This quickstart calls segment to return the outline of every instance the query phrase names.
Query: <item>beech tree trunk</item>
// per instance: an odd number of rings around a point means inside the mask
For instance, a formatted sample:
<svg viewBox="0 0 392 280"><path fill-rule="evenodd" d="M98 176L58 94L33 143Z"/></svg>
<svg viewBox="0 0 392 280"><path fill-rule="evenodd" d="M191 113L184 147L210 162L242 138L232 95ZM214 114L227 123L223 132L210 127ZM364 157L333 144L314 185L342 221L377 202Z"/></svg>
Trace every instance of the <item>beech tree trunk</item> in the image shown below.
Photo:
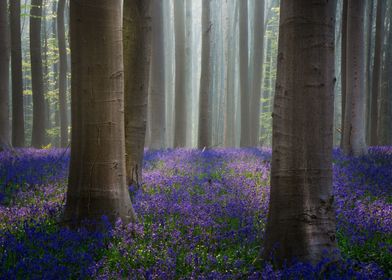
<svg viewBox="0 0 392 280"><path fill-rule="evenodd" d="M78 226L83 219L98 220L105 214L113 223L119 217L126 223L136 219L126 183L124 129L124 89L122 15L122 0L87 0L81 1L75 0L70 2L70 20L72 76L71 96L72 102L72 140L70 171L65 212L65 223Z"/></svg>
<svg viewBox="0 0 392 280"><path fill-rule="evenodd" d="M249 81L248 48L248 1L240 1L239 6L239 25L240 47L239 49L240 53L240 71L239 75L240 83L241 110L241 131L240 146L243 147L251 146L250 121L251 123L250 112L250 100Z"/></svg>
<svg viewBox="0 0 392 280"><path fill-rule="evenodd" d="M24 124L23 85L22 60L21 35L21 11L20 0L12 0L10 3L10 17L11 39L11 62L12 96L12 145L15 147L23 147L25 144Z"/></svg>
<svg viewBox="0 0 392 280"><path fill-rule="evenodd" d="M149 104L151 109L150 114L151 119L150 123L151 138L150 149L161 149L165 147L166 119L166 109L165 86L165 66L164 43L164 33L163 10L162 2L155 0L153 8L152 27L152 44L151 67L151 72Z"/></svg>
<svg viewBox="0 0 392 280"><path fill-rule="evenodd" d="M254 0L254 16L253 49L253 58L251 62L253 77L252 75L251 86L250 119L251 125L250 124L251 143L250 141L251 146L258 146L260 142L259 140L260 134L260 108L261 90L262 72L264 49L264 18L265 0Z"/></svg>
<svg viewBox="0 0 392 280"><path fill-rule="evenodd" d="M377 129L378 125L378 102L380 89L381 77L382 53L382 48L384 36L385 1L381 0L378 0L377 5L376 26L375 47L374 56L372 84L372 91L370 101L370 145L374 146L378 145Z"/></svg>
<svg viewBox="0 0 392 280"><path fill-rule="evenodd" d="M341 137L340 146L342 150L343 148L343 144L345 124L346 97L346 72L347 66L346 68L347 62L347 12L348 0L343 0L342 21L342 37L341 42L342 40L341 53L341 97L342 103L341 112Z"/></svg>
<svg viewBox="0 0 392 280"><path fill-rule="evenodd" d="M343 144L343 150L345 154L359 156L367 153L367 149L365 139L366 130L365 129L365 89L364 85L365 77L365 55L364 24L365 1L348 0L347 13L347 22L346 75L346 88L345 111L344 125Z"/></svg>
<svg viewBox="0 0 392 280"><path fill-rule="evenodd" d="M32 146L36 148L41 148L45 143L45 102L44 93L43 70L42 59L41 36L42 3L42 0L32 0L31 3L32 6L30 12L30 44L31 66L31 79L32 85L33 107L33 117L32 140Z"/></svg>
<svg viewBox="0 0 392 280"><path fill-rule="evenodd" d="M142 179L142 166L146 131L148 90L151 52L151 27L150 0L126 0L124 3L124 60L125 82L125 128L126 150L126 167L127 181L128 185L134 184L138 186Z"/></svg>
<svg viewBox="0 0 392 280"><path fill-rule="evenodd" d="M68 144L68 125L67 102L67 70L68 68L67 61L66 38L64 16L65 16L65 8L66 0L59 0L58 4L57 13L57 21L59 57L59 100L60 122L60 127L61 147L66 147Z"/></svg>
<svg viewBox="0 0 392 280"><path fill-rule="evenodd" d="M201 149L210 147L212 139L211 133L212 117L211 107L212 83L212 59L211 57L212 31L214 27L211 20L211 0L203 0L202 9L202 46L201 69L199 103L199 113L198 136L198 148Z"/></svg>
<svg viewBox="0 0 392 280"><path fill-rule="evenodd" d="M333 112L334 86L335 82L334 71L335 1L282 0L281 4L276 91L273 116L273 136L270 202L264 250L265 258L273 257L280 266L286 259L290 262L295 258L301 261L316 263L336 250L335 231L335 212L333 208L332 179Z"/></svg>
<svg viewBox="0 0 392 280"><path fill-rule="evenodd" d="M175 40L175 99L174 122L174 147L182 147L186 146L186 125L187 127L186 118L186 95L185 72L185 16L184 18L185 10L185 0L174 0L174 18ZM203 4L206 2L203 0Z"/></svg>
<svg viewBox="0 0 392 280"><path fill-rule="evenodd" d="M9 30L8 17L8 6L6 0L0 0L0 151L9 147L10 143L9 113L9 78L10 48Z"/></svg>

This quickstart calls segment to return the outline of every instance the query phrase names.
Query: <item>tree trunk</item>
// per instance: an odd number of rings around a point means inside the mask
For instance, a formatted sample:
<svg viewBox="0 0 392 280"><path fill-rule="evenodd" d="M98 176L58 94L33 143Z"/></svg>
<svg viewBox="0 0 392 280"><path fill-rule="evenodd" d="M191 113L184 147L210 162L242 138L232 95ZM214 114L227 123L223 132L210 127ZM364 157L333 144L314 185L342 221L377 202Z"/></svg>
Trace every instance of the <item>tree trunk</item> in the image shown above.
<svg viewBox="0 0 392 280"><path fill-rule="evenodd" d="M24 130L25 126L24 121L23 83L22 62L21 35L21 13L20 0L12 0L10 3L10 16L11 38L11 61L12 95L12 145L15 147L23 147L25 144L25 137Z"/></svg>
<svg viewBox="0 0 392 280"><path fill-rule="evenodd" d="M59 57L59 100L60 122L60 127L61 147L66 147L68 144L68 125L67 102L67 68L68 70L66 43L65 20L64 18L65 14L65 8L66 0L59 0L57 10L57 20Z"/></svg>
<svg viewBox="0 0 392 280"><path fill-rule="evenodd" d="M346 55L347 59L346 64L346 94L344 126L343 143L343 150L345 154L357 156L366 154L367 150L365 139L365 90L364 86L365 74L365 69L364 56L365 52L364 29L364 23L365 1L348 0L347 13L347 42Z"/></svg>
<svg viewBox="0 0 392 280"><path fill-rule="evenodd" d="M10 45L8 17L8 6L6 0L2 0L0 3L0 151L9 147L10 143L9 111L9 77L10 49Z"/></svg>
<svg viewBox="0 0 392 280"><path fill-rule="evenodd" d="M174 0L174 18L175 40L175 101L174 120L175 124L174 133L174 147L182 147L186 146L186 106L185 61L185 20L184 15L185 11L184 0Z"/></svg>
<svg viewBox="0 0 392 280"><path fill-rule="evenodd" d="M124 60L125 82L125 129L126 161L127 181L128 185L134 184L138 186L142 179L142 165L146 130L147 108L148 89L151 51L151 28L150 1L144 0L126 0L124 3Z"/></svg>
<svg viewBox="0 0 392 280"><path fill-rule="evenodd" d="M151 133L151 149L161 149L165 147L166 108L165 91L165 67L164 44L163 4L159 1L155 0L154 2L152 22L152 41L151 70L150 93L150 107L151 125L150 129Z"/></svg>
<svg viewBox="0 0 392 280"><path fill-rule="evenodd" d="M250 111L251 119L250 117L251 124L250 128L251 140L250 144L253 146L259 145L260 129L260 107L261 91L262 72L264 49L264 13L265 5L264 0L254 0L254 22L253 45L253 49L254 53L251 62L253 70L252 71L253 75L251 83L251 94Z"/></svg>
<svg viewBox="0 0 392 280"><path fill-rule="evenodd" d="M384 29L385 9L384 0L378 0L377 5L376 26L375 47L373 68L372 87L372 91L370 101L370 145L374 146L378 145L377 131L378 113L378 100L380 89L381 75L382 53L382 49L384 34Z"/></svg>
<svg viewBox="0 0 392 280"><path fill-rule="evenodd" d="M211 129L212 115L211 111L212 79L212 66L211 49L212 31L214 27L211 20L211 0L203 0L202 5L202 40L201 69L199 103L199 113L198 136L198 148L202 149L211 146Z"/></svg>
<svg viewBox="0 0 392 280"><path fill-rule="evenodd" d="M346 102L346 83L347 77L346 79L347 63L347 20L348 10L347 12L348 6L348 0L343 0L342 21L342 31L341 66L341 97L342 101L341 110L342 111L341 116L341 138L340 145L341 149L343 149L344 141L345 118Z"/></svg>
<svg viewBox="0 0 392 280"><path fill-rule="evenodd" d="M33 97L33 117L32 140L32 146L36 148L41 148L45 143L45 103L43 81L43 73L41 41L41 30L42 8L42 0L32 0L31 4L32 6L30 12L30 44L31 66L32 93Z"/></svg>
<svg viewBox="0 0 392 280"><path fill-rule="evenodd" d="M250 131L250 124L251 120L250 115L250 101L249 82L249 78L248 71L249 73L248 60L248 1L240 1L239 6L239 22L240 50L240 85L241 107L241 133L240 146L242 147L251 146Z"/></svg>
<svg viewBox="0 0 392 280"><path fill-rule="evenodd" d="M272 257L281 265L286 260L291 261L295 259L307 262L315 263L326 257L336 249L335 232L335 212L333 208L332 179L333 110L334 88L334 51L335 1L281 0L277 77L273 119L273 136L270 202L264 252L266 258Z"/></svg>
<svg viewBox="0 0 392 280"><path fill-rule="evenodd" d="M124 90L122 32L122 0L86 0L84 1L70 1L70 20L72 75L71 97L72 101L72 144L70 170L66 205L65 210L65 223L78 226L83 219L98 220L104 215L108 217L110 221L115 222L117 218L121 218L124 222L135 221L136 217L131 203L128 189L126 183L124 132Z"/></svg>

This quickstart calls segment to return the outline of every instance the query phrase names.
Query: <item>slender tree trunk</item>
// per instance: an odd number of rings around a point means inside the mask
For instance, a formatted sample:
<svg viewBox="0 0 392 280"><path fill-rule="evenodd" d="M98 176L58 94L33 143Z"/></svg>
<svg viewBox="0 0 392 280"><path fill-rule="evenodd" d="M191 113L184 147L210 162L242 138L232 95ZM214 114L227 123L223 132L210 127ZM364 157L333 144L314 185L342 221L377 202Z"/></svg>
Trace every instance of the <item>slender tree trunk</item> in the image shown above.
<svg viewBox="0 0 392 280"><path fill-rule="evenodd" d="M68 144L68 125L67 102L67 68L68 70L66 43L65 20L65 8L66 0L59 0L57 10L57 20L59 57L59 101L60 123L60 127L61 147L66 147Z"/></svg>
<svg viewBox="0 0 392 280"><path fill-rule="evenodd" d="M198 138L198 147L201 149L205 147L210 147L212 138L211 133L211 127L212 115L211 111L212 79L212 66L211 49L212 31L214 27L211 20L211 10L212 0L203 0L202 9L202 48L201 67L199 107L199 115Z"/></svg>
<svg viewBox="0 0 392 280"><path fill-rule="evenodd" d="M333 109L334 89L334 43L335 21L335 1L281 0L277 77L273 119L273 137L270 203L265 243L265 257L270 258L272 253L274 258L280 265L286 260L291 261L296 258L301 261L316 263L336 250L335 231L335 212L333 208L332 179ZM313 137L317 131L318 137Z"/></svg>
<svg viewBox="0 0 392 280"><path fill-rule="evenodd" d="M376 26L375 47L373 68L372 87L372 91L370 101L370 145L375 147L378 143L377 133L378 111L378 100L380 89L381 76L382 54L382 49L384 34L384 29L385 9L384 0L378 0L377 5Z"/></svg>
<svg viewBox="0 0 392 280"><path fill-rule="evenodd" d="M235 79L236 73L235 69L236 55L236 48L234 47L236 42L236 27L238 23L238 5L239 7L238 1L235 0L231 20L228 20L228 41L227 62L227 87L226 96L225 119L225 123L224 125L225 129L224 134L225 147L235 147Z"/></svg>
<svg viewBox="0 0 392 280"><path fill-rule="evenodd" d="M120 217L125 223L135 221L136 217L132 207L126 181L125 173L124 94L122 31L122 0L84 0L84 1L70 1L70 17L72 76L71 96L72 102L72 142L70 171L65 212L65 222L72 225L78 225L84 219L99 220L104 214L113 222Z"/></svg>
<svg viewBox="0 0 392 280"><path fill-rule="evenodd" d="M163 7L161 1L155 0L153 8L152 27L152 36L151 77L150 86L151 130L151 149L161 149L165 147L166 109L165 86L165 66L164 43L164 32L163 11Z"/></svg>
<svg viewBox="0 0 392 280"><path fill-rule="evenodd" d="M346 99L346 90L347 84L346 80L347 80L346 76L347 68L347 30L348 0L343 0L342 23L342 37L341 60L341 91L342 107L341 112L342 110L341 117L341 140L340 145L343 150L344 140L345 121Z"/></svg>
<svg viewBox="0 0 392 280"><path fill-rule="evenodd" d="M174 0L174 18L175 40L175 101L174 120L175 124L174 133L174 147L182 147L186 146L186 96L185 71L185 20L184 16L185 10L185 0Z"/></svg>
<svg viewBox="0 0 392 280"><path fill-rule="evenodd" d="M9 110L9 81L10 47L10 43L8 17L8 6L6 0L1 0L0 3L0 151L10 146Z"/></svg>
<svg viewBox="0 0 392 280"><path fill-rule="evenodd" d="M139 185L142 179L142 166L146 129L148 91L151 50L151 28L150 1L146 0L126 0L124 3L124 54L125 88L125 129L126 161L127 181L128 185L132 184Z"/></svg>
<svg viewBox="0 0 392 280"><path fill-rule="evenodd" d="M365 139L365 90L364 86L365 74L365 59L364 23L365 1L348 0L347 13L347 42L346 55L347 59L346 63L346 91L345 114L344 124L343 145L343 151L347 154L358 156L366 154L367 150Z"/></svg>
<svg viewBox="0 0 392 280"><path fill-rule="evenodd" d="M253 75L251 83L251 100L250 104L251 108L251 117L250 119L251 123L250 130L251 136L251 140L250 144L253 146L259 145L260 129L260 108L261 90L262 72L264 49L264 13L265 5L264 0L255 0L254 15L254 22L253 45L253 49L254 53L252 61L251 60L253 70L252 71Z"/></svg>
<svg viewBox="0 0 392 280"><path fill-rule="evenodd" d="M12 95L12 145L15 147L23 147L25 144L25 137L24 130L25 126L24 122L23 89L22 57L21 40L21 13L20 0L12 0L10 3L10 16L11 38L11 61Z"/></svg>
<svg viewBox="0 0 392 280"><path fill-rule="evenodd" d="M30 44L31 66L32 91L33 99L33 117L32 140L32 146L36 148L41 148L45 143L45 100L44 96L43 73L41 41L41 30L42 8L42 0L32 0L31 4L32 6L30 12Z"/></svg>
<svg viewBox="0 0 392 280"><path fill-rule="evenodd" d="M248 1L240 1L239 6L239 23L240 29L239 33L240 39L240 74L240 85L241 107L241 133L240 146L242 147L251 146L250 131L251 128L250 125L251 120L250 115L250 101L249 82L249 78L248 71L249 73L248 56Z"/></svg>

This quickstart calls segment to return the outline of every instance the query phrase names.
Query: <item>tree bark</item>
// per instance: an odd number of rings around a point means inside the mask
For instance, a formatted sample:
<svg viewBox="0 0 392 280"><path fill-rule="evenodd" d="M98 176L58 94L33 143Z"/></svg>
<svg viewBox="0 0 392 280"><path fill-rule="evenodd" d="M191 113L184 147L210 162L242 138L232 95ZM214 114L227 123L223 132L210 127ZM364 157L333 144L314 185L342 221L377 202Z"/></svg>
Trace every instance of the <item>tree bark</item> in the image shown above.
<svg viewBox="0 0 392 280"><path fill-rule="evenodd" d="M42 59L41 36L42 3L42 0L32 0L31 4L32 6L30 12L30 44L31 66L32 96L33 94L33 117L32 140L32 146L36 148L40 148L45 145L45 102L44 93L43 70Z"/></svg>
<svg viewBox="0 0 392 280"><path fill-rule="evenodd" d="M72 107L72 140L70 171L65 212L65 222L73 226L78 226L83 219L98 220L105 214L113 223L119 217L125 223L137 220L131 203L128 189L126 185L124 115L124 86L122 16L122 0L72 0L70 4L70 20L72 75L71 97Z"/></svg>
<svg viewBox="0 0 392 280"><path fill-rule="evenodd" d="M65 14L65 8L66 0L59 0L57 10L57 21L59 57L59 97L60 127L60 131L61 147L66 147L68 144L68 125L67 102L67 68L68 70L66 43L65 20L64 18Z"/></svg>
<svg viewBox="0 0 392 280"><path fill-rule="evenodd" d="M8 17L8 6L6 0L2 0L0 3L0 151L9 147L10 145L10 138L9 115L9 78L10 48L10 43Z"/></svg>
<svg viewBox="0 0 392 280"><path fill-rule="evenodd" d="M347 13L347 24L346 73L346 94L344 126L343 143L343 150L345 154L359 156L367 153L367 149L365 139L366 130L365 129L365 90L364 86L365 74L365 59L364 23L365 1L348 0Z"/></svg>
<svg viewBox="0 0 392 280"><path fill-rule="evenodd" d="M23 147L25 144L24 124L23 85L22 60L21 37L21 13L20 0L12 0L10 3L10 16L11 38L11 62L12 96L12 145L15 147Z"/></svg>
<svg viewBox="0 0 392 280"><path fill-rule="evenodd" d="M342 35L341 58L341 95L342 103L341 112L342 110L341 117L341 137L340 146L343 150L344 140L345 119L346 101L346 87L347 87L346 83L347 77L346 79L347 63L347 19L348 11L347 13L348 4L348 0L343 0L342 21Z"/></svg>
<svg viewBox="0 0 392 280"><path fill-rule="evenodd" d="M372 84L372 91L370 101L370 145L374 146L378 145L377 129L378 125L378 102L380 89L381 75L382 53L382 49L384 34L385 5L383 0L378 0L377 5L376 26L375 47L374 56Z"/></svg>
<svg viewBox="0 0 392 280"><path fill-rule="evenodd" d="M142 166L146 129L148 89L151 51L151 26L150 1L144 0L126 0L124 3L124 55L125 89L125 122L126 166L127 181L128 185L134 184L138 186L142 179Z"/></svg>
<svg viewBox="0 0 392 280"><path fill-rule="evenodd" d="M260 108L261 90L262 72L264 49L264 18L265 0L254 0L254 21L253 44L253 52L254 50L253 58L251 61L253 77L252 76L251 87L250 118L251 124L250 126L251 142L250 141L251 146L256 146L260 143L259 139L260 135Z"/></svg>
<svg viewBox="0 0 392 280"><path fill-rule="evenodd" d="M166 115L165 81L165 66L164 41L163 4L159 1L155 0L154 2L152 22L152 45L151 68L150 95L151 120L150 124L151 138L151 149L161 149L165 147Z"/></svg>
<svg viewBox="0 0 392 280"><path fill-rule="evenodd" d="M271 191L264 253L266 258L273 257L281 266L286 259L290 262L294 259L307 262L316 263L330 254L336 249L335 232L335 212L333 208L332 179L333 110L334 88L335 81L334 74L335 1L281 0L277 78L273 117L273 136L271 182Z"/></svg>
<svg viewBox="0 0 392 280"><path fill-rule="evenodd" d="M249 78L248 71L249 73L248 52L248 1L240 1L239 6L239 26L240 46L239 50L240 54L240 85L241 107L241 133L240 146L243 147L251 146L250 129L250 124L251 120L250 115L250 101L249 82Z"/></svg>
<svg viewBox="0 0 392 280"><path fill-rule="evenodd" d="M214 27L211 20L211 0L203 0L202 5L202 40L201 69L199 101L199 113L198 136L198 148L201 149L210 147L212 138L211 133L212 111L211 113L212 77L211 42L212 38L212 31Z"/></svg>
<svg viewBox="0 0 392 280"><path fill-rule="evenodd" d="M182 147L186 146L186 125L187 127L186 118L186 95L185 72L185 20L184 15L185 11L184 0L174 0L174 18L175 40L175 100L174 121L175 125L174 130L174 147Z"/></svg>

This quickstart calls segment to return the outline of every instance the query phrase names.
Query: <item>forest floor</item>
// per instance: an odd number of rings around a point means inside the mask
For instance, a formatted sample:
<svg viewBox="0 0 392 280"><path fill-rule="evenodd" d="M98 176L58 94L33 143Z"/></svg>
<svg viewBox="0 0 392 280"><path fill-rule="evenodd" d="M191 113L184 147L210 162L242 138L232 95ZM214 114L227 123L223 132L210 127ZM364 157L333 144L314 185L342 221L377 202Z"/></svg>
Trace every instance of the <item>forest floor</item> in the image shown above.
<svg viewBox="0 0 392 280"><path fill-rule="evenodd" d="M308 264L300 263L277 270L269 263L257 260L261 251L268 206L270 161L271 151L267 149L214 149L205 151L189 150L145 151L144 181L141 189L129 188L133 203L140 220L139 224L123 225L118 222L114 228L108 224L106 231L90 232L84 229L73 231L63 228L59 222L64 207L69 155L67 151L57 149L49 150L26 149L0 153L0 279L61 279L80 278L119 279L123 278L140 279L335 279L384 279L392 276L392 148L371 148L368 156L360 158L345 157L338 150L334 150L334 189L337 224L337 235L342 261L332 264L325 259L315 267Z"/></svg>

